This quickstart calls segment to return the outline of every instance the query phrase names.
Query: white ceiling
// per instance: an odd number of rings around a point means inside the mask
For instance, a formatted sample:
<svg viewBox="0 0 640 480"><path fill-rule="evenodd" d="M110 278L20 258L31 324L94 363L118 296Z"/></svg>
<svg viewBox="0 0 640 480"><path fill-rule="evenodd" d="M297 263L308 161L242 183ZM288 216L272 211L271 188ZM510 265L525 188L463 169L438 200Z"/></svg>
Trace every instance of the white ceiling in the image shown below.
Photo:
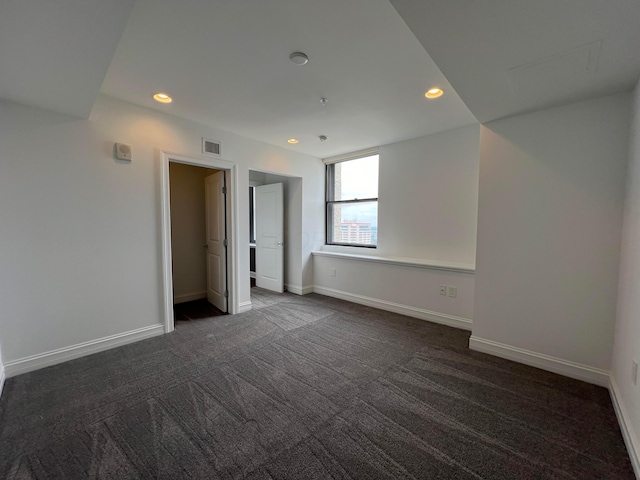
<svg viewBox="0 0 640 480"><path fill-rule="evenodd" d="M483 122L528 111L633 89L640 73L640 1L633 0L390 0L397 10L479 121Z"/></svg>
<svg viewBox="0 0 640 480"><path fill-rule="evenodd" d="M433 133L477 122L484 122L522 112L632 89L640 72L640 0L160 0L3 0L0 4L0 97L86 118L99 92L121 99L319 157L324 157ZM310 64L298 67L288 60L289 53L300 50L308 53ZM172 105L159 105L150 98L155 91L167 91L175 98ZM445 96L435 101L425 100L424 91L435 84L445 89ZM301 141L295 147L285 143L290 136ZM329 141L320 144L318 135L328 135ZM320 97L328 98L328 105L321 106Z"/></svg>
<svg viewBox="0 0 640 480"><path fill-rule="evenodd" d="M108 95L319 157L324 157L428 134L476 122L474 117L455 93L437 67L387 0L247 0L225 1L183 0L137 0L102 87L102 92ZM448 91L445 97L430 101L424 98L425 91L434 84ZM171 105L159 105L150 98L155 91L166 91L175 99ZM293 51L304 51L311 59L307 65L297 66L288 59ZM300 140L299 145L291 146L285 141L292 136ZM329 140L321 144L318 135L326 135ZM324 107L320 102L321 96L329 100Z"/></svg>
<svg viewBox="0 0 640 480"><path fill-rule="evenodd" d="M135 0L1 0L0 5L0 98L86 118L91 110Z"/></svg>

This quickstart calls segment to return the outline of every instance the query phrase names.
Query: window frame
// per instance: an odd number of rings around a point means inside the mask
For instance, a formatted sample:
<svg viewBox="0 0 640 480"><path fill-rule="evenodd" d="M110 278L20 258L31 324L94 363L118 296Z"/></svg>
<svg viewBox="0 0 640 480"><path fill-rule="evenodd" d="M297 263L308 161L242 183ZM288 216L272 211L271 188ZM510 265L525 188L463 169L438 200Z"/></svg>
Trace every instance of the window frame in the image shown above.
<svg viewBox="0 0 640 480"><path fill-rule="evenodd" d="M376 239L376 244L367 244L336 242L330 240L334 235L332 206L335 205L365 203L374 203L379 204L379 196L365 199L335 200L335 194L334 190L335 182L335 165L339 163L343 163L377 155L379 160L379 152L377 147L375 148L357 152L350 154L324 159L325 167L325 245L377 249L377 236Z"/></svg>

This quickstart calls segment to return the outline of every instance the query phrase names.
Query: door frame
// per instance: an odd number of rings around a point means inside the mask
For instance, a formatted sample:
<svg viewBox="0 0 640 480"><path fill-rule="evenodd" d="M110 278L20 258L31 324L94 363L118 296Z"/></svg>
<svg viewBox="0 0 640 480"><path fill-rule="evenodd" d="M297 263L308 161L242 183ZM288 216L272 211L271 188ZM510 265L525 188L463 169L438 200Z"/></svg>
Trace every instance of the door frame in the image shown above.
<svg viewBox="0 0 640 480"><path fill-rule="evenodd" d="M226 217L228 246L227 253L227 282L229 293L228 304L229 314L235 314L239 312L239 300L238 293L239 279L238 256L238 223L237 219L238 207L238 184L237 165L233 162L201 155L185 155L168 151L161 151L161 222L162 252L162 283L165 333L173 332L174 328L172 260L171 243L171 226L169 164L171 162L225 171L228 190L227 194Z"/></svg>
<svg viewBox="0 0 640 480"><path fill-rule="evenodd" d="M284 222L285 215L284 206L284 185L281 181L275 183L262 185L255 187L256 209L254 213L256 217L256 286L279 293L284 292L285 282L284 283L286 248ZM279 272L275 282L269 280L265 282L265 272L264 268L258 268L264 266L264 258L276 249L276 260L280 260L276 268ZM275 213L275 218L270 218L268 209L258 207L258 203L265 206L269 203L263 197L262 202L258 202L259 192L260 189L270 190L275 193L276 203L276 209L271 213ZM264 228L260 231L257 225L265 226L264 218L274 221L270 222L265 222L279 227L275 232L275 237L273 240L276 248L265 248L264 244L265 236L261 235L267 233Z"/></svg>

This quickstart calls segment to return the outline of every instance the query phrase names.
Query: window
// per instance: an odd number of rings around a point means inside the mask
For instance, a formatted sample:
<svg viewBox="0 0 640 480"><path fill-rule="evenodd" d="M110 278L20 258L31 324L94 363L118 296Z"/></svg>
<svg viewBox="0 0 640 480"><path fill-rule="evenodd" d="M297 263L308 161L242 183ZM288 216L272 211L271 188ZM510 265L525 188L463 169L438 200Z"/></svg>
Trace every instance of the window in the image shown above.
<svg viewBox="0 0 640 480"><path fill-rule="evenodd" d="M326 243L330 245L338 245L355 246L375 248L377 244L378 228L378 168L379 158L377 149L326 160L326 230L327 234Z"/></svg>

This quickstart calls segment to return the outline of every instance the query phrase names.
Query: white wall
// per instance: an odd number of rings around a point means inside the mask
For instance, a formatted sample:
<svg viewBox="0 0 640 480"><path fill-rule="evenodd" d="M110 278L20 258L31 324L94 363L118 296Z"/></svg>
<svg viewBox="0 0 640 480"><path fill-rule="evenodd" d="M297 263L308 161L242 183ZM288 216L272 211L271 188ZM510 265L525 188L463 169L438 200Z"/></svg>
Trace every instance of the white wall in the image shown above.
<svg viewBox="0 0 640 480"><path fill-rule="evenodd" d="M197 296L204 298L207 288L206 265L206 251L203 247L206 241L205 196L204 179L215 172L214 170L171 162L170 166L170 198L173 284L174 302L191 301Z"/></svg>
<svg viewBox="0 0 640 480"><path fill-rule="evenodd" d="M379 186L379 218L378 249L329 246L323 247L326 251L386 257L404 257L460 265L473 269L475 265L479 148L479 125L474 125L380 147ZM399 310L391 304L401 305L404 313L425 318L435 312L445 318L452 317L465 320L456 324L466 329L473 316L473 299L474 291L473 274L376 263L369 264L353 260L315 256L314 261L314 287L316 291L336 296L350 294L382 301L378 307ZM454 299L439 295L440 285L458 286L458 297ZM329 273L333 267L341 274L333 278Z"/></svg>
<svg viewBox="0 0 640 480"><path fill-rule="evenodd" d="M249 173L249 179L251 183L252 181L252 185L264 185L266 182L266 175L264 172L260 172L252 170L250 170Z"/></svg>
<svg viewBox="0 0 640 480"><path fill-rule="evenodd" d="M322 256L314 256L314 291L326 295L448 325L470 330L473 316L474 282L474 274L424 268L364 261L360 259L347 259ZM439 290L441 285L458 287L457 298L440 295ZM335 277L331 274L335 269Z"/></svg>
<svg viewBox="0 0 640 480"><path fill-rule="evenodd" d="M329 246L326 250L367 255L396 256L459 263L464 263L473 268L475 261L477 214L479 149L479 125L473 125L379 147L379 169L378 244L377 249Z"/></svg>
<svg viewBox="0 0 640 480"><path fill-rule="evenodd" d="M303 214L305 221L300 228L300 236L310 240L322 235L324 170L321 160L105 97L100 97L87 121L7 102L0 103L0 222L2 226L2 246L0 250L0 303L3 307L0 322L5 368L10 361L14 366L26 357L162 323L160 201L161 149L186 154L201 154L201 136L219 139L222 143L222 157L238 164L239 215L237 231L240 281L238 294L240 302L249 302L248 194L248 170L255 169L300 176L304 183ZM113 142L132 144L133 162L124 164L113 159ZM303 268L312 260L303 257Z"/></svg>
<svg viewBox="0 0 640 480"><path fill-rule="evenodd" d="M612 351L627 152L630 96L624 94L504 119L484 125L481 132L478 232L473 337L496 342L502 346L513 347L559 359L569 375L582 370L565 362L573 362L588 367L583 373L606 380Z"/></svg>
<svg viewBox="0 0 640 480"><path fill-rule="evenodd" d="M623 431L626 435L627 445L636 470L636 475L640 476L640 465L638 461L640 454L640 384L634 385L632 379L632 361L640 362L640 277L640 81L635 89L631 135L622 239L615 333L611 377L613 390L619 406L618 416L622 416Z"/></svg>
<svg viewBox="0 0 640 480"><path fill-rule="evenodd" d="M379 209L379 245L377 250L380 255L399 256L474 264L476 243L479 151L479 125L474 125L380 147Z"/></svg>

